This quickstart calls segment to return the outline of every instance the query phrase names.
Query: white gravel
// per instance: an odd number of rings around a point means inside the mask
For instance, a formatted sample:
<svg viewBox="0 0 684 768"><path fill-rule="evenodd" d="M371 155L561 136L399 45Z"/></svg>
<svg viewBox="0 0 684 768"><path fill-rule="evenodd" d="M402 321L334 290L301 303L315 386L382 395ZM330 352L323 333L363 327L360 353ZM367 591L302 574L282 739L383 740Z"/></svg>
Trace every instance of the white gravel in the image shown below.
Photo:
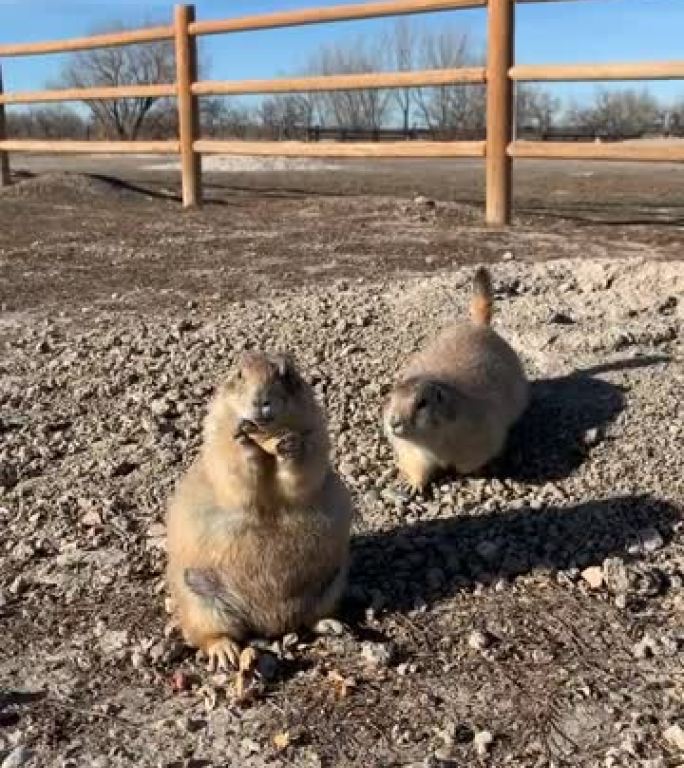
<svg viewBox="0 0 684 768"><path fill-rule="evenodd" d="M306 158L268 157L243 155L237 156L227 156L205 155L202 159L202 169L207 172L243 172L302 171L334 171L340 169L340 165L328 161ZM143 166L143 170L180 170L180 161L170 161Z"/></svg>

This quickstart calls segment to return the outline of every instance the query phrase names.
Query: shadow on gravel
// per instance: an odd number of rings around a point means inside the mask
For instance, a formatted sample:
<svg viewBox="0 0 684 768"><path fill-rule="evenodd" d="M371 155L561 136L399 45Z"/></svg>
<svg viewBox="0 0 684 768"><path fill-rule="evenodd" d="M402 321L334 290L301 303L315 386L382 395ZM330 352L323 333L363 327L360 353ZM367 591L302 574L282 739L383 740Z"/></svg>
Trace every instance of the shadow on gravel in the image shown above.
<svg viewBox="0 0 684 768"><path fill-rule="evenodd" d="M632 227L651 226L680 228L684 223L684 209L677 206L666 206L655 204L640 203L636 210L632 210L624 202L616 203L603 202L589 209L581 207L567 207L562 210L554 209L541 204L519 207L517 212L518 216L533 216L543 220L556 220L562 222L572 222L578 225L585 225L589 227Z"/></svg>
<svg viewBox="0 0 684 768"><path fill-rule="evenodd" d="M19 722L21 708L42 700L48 695L45 691L4 690L0 688L0 727L13 726ZM0 750L0 760L4 756Z"/></svg>
<svg viewBox="0 0 684 768"><path fill-rule="evenodd" d="M553 379L542 379L532 383L531 403L526 413L510 434L507 448L502 456L491 464L488 474L492 476L534 483L542 483L567 477L584 462L593 443L600 441L602 431L625 408L623 393L620 388L600 379L594 378L597 374L643 368L670 360L664 356L650 356L614 362Z"/></svg>
<svg viewBox="0 0 684 768"><path fill-rule="evenodd" d="M619 497L566 507L550 507L534 510L528 508L473 517L457 517L426 521L380 533L355 537L352 546L353 557L350 577L351 611L357 595L361 602L379 602L386 610L411 611L422 601L431 602L447 597L458 590L530 573L540 569L552 572L601 564L607 557L618 556L630 559L627 550L630 545L643 543L644 531L656 529L665 543L670 537L676 522L684 516L681 510L669 503L645 495L636 497Z"/></svg>
<svg viewBox="0 0 684 768"><path fill-rule="evenodd" d="M117 190L136 193L151 198L162 200L167 200L182 203L182 197L178 194L168 190L168 192L155 189L149 186L142 186L136 183L117 177L109 175L92 173L84 175L105 183Z"/></svg>

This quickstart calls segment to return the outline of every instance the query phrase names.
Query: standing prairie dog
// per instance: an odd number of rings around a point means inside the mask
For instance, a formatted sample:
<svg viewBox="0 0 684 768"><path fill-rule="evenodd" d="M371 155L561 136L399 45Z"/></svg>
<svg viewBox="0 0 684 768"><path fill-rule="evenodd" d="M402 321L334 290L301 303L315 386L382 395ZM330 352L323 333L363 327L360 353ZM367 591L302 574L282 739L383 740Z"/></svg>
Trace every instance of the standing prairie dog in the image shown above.
<svg viewBox="0 0 684 768"><path fill-rule="evenodd" d="M517 355L505 341L490 328L493 298L489 272L483 267L475 273L470 322L455 324L443 330L432 343L412 357L400 374L391 392L384 414L385 431L392 445L399 468L414 490L423 488L438 469L452 469L462 474L470 473L482 467L502 450L510 427L522 414L528 403L528 382Z"/></svg>
<svg viewBox="0 0 684 768"><path fill-rule="evenodd" d="M313 625L333 612L346 580L352 502L344 485L330 467L327 425L310 386L303 380L289 357L250 352L242 357L235 373L220 387L211 404L204 425L204 438L200 456L180 483L168 506L168 580L186 642L205 651L212 669L236 665L241 642L251 635L270 637Z"/></svg>

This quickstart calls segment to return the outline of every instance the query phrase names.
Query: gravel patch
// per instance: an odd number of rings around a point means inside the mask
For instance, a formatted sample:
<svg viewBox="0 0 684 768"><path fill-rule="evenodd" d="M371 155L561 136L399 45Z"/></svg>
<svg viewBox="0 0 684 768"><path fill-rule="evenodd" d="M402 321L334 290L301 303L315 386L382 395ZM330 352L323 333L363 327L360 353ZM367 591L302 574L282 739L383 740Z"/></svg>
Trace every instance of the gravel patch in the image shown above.
<svg viewBox="0 0 684 768"><path fill-rule="evenodd" d="M240 172L255 173L291 171L329 171L339 170L342 166L328 161L306 158L268 157L243 155L235 156L223 156L205 155L202 159L202 167L204 172ZM180 170L180 161L171 161L144 166L143 170Z"/></svg>
<svg viewBox="0 0 684 768"><path fill-rule="evenodd" d="M496 326L519 352L534 383L532 406L514 432L506 453L477 478L442 477L423 495L412 495L399 483L380 425L380 407L403 358L439 327L466 312L472 269L446 268L429 276L333 281L225 304L218 312L192 301L184 311L121 312L95 307L82 317L20 317L8 331L0 368L0 519L3 531L0 570L0 761L40 766L351 766L422 765L596 766L677 765L683 712L684 440L682 337L684 273L680 262L594 259L531 263L513 259L495 266ZM201 418L216 381L248 347L293 351L329 414L335 464L354 493L356 513L350 586L341 612L345 630L325 637L289 636L258 651L267 655L239 691L233 675L211 675L180 640L165 604L163 510L167 494L199 448Z"/></svg>

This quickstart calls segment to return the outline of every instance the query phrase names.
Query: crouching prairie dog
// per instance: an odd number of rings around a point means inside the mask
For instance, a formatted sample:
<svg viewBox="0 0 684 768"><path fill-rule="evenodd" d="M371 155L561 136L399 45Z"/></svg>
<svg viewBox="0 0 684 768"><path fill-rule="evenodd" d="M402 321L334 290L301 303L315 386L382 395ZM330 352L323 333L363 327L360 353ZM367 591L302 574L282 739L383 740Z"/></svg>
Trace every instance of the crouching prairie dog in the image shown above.
<svg viewBox="0 0 684 768"><path fill-rule="evenodd" d="M236 665L242 642L250 636L272 637L304 627L313 627L333 612L345 586L352 505L346 487L330 467L327 423L312 391L288 356L251 353L244 355L232 376L219 387L206 416L201 453L173 495L167 510L168 582L186 642L205 651L212 669Z"/></svg>
<svg viewBox="0 0 684 768"><path fill-rule="evenodd" d="M528 382L516 353L490 326L493 300L490 275L486 269L481 268L475 273L471 306L471 321L456 324L446 328L425 348L415 354L401 372L390 394L384 413L384 428L394 452L399 469L414 489L422 489L437 470L452 469L463 475L480 469L503 449L510 427L522 414L528 403Z"/></svg>

